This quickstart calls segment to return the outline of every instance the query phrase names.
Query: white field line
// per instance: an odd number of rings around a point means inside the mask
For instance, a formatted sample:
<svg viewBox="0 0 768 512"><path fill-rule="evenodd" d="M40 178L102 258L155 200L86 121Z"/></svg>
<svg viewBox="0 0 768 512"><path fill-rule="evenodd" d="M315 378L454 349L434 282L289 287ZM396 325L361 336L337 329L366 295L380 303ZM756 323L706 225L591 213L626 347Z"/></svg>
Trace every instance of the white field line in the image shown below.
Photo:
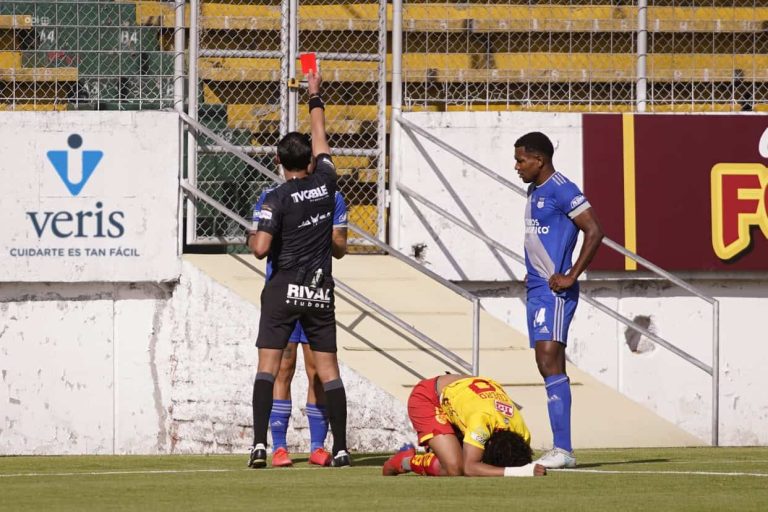
<svg viewBox="0 0 768 512"><path fill-rule="evenodd" d="M0 478L39 477L95 476L175 474L198 473L261 472L269 469L256 470L245 468L241 469L208 469L174 470L135 470L113 471L67 472L45 473L40 472L0 474ZM609 470L587 469L560 469L549 471L560 472L602 474L634 474L657 475L690 475L713 476L737 476L768 477L768 473L732 472L692 471L662 471L640 470ZM294 468L272 468L272 471L280 471L288 473L292 471L303 470L316 471L329 468L296 467ZM339 468L344 471L369 468L372 466L352 466L352 467Z"/></svg>
<svg viewBox="0 0 768 512"><path fill-rule="evenodd" d="M768 473L731 472L696 471L671 471L631 470L609 470L575 469L561 469L553 471L563 472L582 473L607 474L636 474L659 475L691 475L714 476L741 476L764 477L768 477Z"/></svg>
<svg viewBox="0 0 768 512"><path fill-rule="evenodd" d="M74 476L87 475L91 476L110 475L130 475L153 474L170 474L193 473L215 473L237 471L228 469L201 469L197 470L135 470L113 471L68 472L48 473L28 473L0 474L0 478L22 477Z"/></svg>
<svg viewBox="0 0 768 512"><path fill-rule="evenodd" d="M294 468L248 469L249 468L238 469L201 469L179 470L134 470L112 471L67 472L45 473L41 472L27 473L14 473L4 474L0 473L0 478L31 477L39 477L94 476L127 475L162 474L206 473L250 472L258 473L264 471L282 471L287 472L301 470L306 470L315 471L332 468L298 467ZM356 467L350 467L338 468L344 472L351 469L360 469L369 468L372 466L358 466Z"/></svg>

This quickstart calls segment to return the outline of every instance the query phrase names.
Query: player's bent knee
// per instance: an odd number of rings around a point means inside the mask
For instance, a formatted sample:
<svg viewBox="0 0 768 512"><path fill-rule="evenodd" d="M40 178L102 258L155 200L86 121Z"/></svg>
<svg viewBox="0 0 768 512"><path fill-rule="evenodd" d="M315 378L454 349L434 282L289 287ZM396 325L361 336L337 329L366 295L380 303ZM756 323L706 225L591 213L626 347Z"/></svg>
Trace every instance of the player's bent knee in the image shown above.
<svg viewBox="0 0 768 512"><path fill-rule="evenodd" d="M442 466L442 474L445 476L463 476L464 474L463 468L459 465L448 465L446 466Z"/></svg>

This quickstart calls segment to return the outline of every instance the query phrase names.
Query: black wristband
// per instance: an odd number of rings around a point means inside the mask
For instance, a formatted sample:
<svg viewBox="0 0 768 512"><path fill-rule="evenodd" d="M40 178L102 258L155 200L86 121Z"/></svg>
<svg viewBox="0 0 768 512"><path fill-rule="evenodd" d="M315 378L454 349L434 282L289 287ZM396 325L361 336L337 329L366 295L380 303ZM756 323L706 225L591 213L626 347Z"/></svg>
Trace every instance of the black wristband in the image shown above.
<svg viewBox="0 0 768 512"><path fill-rule="evenodd" d="M322 108L324 111L324 103L322 99L321 99L319 95L312 97L310 97L309 102L309 110L310 114L311 112L314 108Z"/></svg>

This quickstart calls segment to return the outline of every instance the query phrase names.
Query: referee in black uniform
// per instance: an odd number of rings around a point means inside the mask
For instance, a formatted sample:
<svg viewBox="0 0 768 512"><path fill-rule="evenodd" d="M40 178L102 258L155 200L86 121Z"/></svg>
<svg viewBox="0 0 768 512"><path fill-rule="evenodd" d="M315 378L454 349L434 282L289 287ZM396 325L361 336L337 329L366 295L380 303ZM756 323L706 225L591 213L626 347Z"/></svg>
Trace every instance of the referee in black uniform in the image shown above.
<svg viewBox="0 0 768 512"><path fill-rule="evenodd" d="M277 145L278 160L283 168L286 181L267 195L262 206L258 227L249 234L248 246L257 258L262 259L271 253L273 272L261 295L261 316L257 341L258 353L258 368L253 391L254 441L248 465L253 468L265 468L268 423L273 401L274 380L279 370L282 353L297 321L301 322L314 354L317 372L325 391L330 425L333 434L332 465L338 467L351 465L346 445L346 396L337 361L336 329L334 306L334 284L332 276L332 233L337 177L325 131L324 105L320 95L321 76L311 72L307 75L312 138L297 132L288 133Z"/></svg>

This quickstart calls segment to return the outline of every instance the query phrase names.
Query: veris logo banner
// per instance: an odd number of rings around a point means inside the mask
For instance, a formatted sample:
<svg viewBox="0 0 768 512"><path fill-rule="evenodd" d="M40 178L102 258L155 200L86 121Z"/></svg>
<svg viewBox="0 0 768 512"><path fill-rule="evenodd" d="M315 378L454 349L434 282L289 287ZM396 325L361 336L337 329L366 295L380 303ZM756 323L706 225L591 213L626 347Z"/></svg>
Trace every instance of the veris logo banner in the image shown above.
<svg viewBox="0 0 768 512"><path fill-rule="evenodd" d="M0 281L162 281L176 279L181 271L177 245L178 167L178 117L171 113L148 112L144 113L104 112L41 113L14 112L0 114L0 178L4 184L0 214L5 221L0 226Z"/></svg>
<svg viewBox="0 0 768 512"><path fill-rule="evenodd" d="M664 268L675 271L768 271L768 115L630 115L583 115L584 171L584 186L586 194L602 221L607 235ZM602 249L590 267L594 270L633 270L632 265L620 255Z"/></svg>

